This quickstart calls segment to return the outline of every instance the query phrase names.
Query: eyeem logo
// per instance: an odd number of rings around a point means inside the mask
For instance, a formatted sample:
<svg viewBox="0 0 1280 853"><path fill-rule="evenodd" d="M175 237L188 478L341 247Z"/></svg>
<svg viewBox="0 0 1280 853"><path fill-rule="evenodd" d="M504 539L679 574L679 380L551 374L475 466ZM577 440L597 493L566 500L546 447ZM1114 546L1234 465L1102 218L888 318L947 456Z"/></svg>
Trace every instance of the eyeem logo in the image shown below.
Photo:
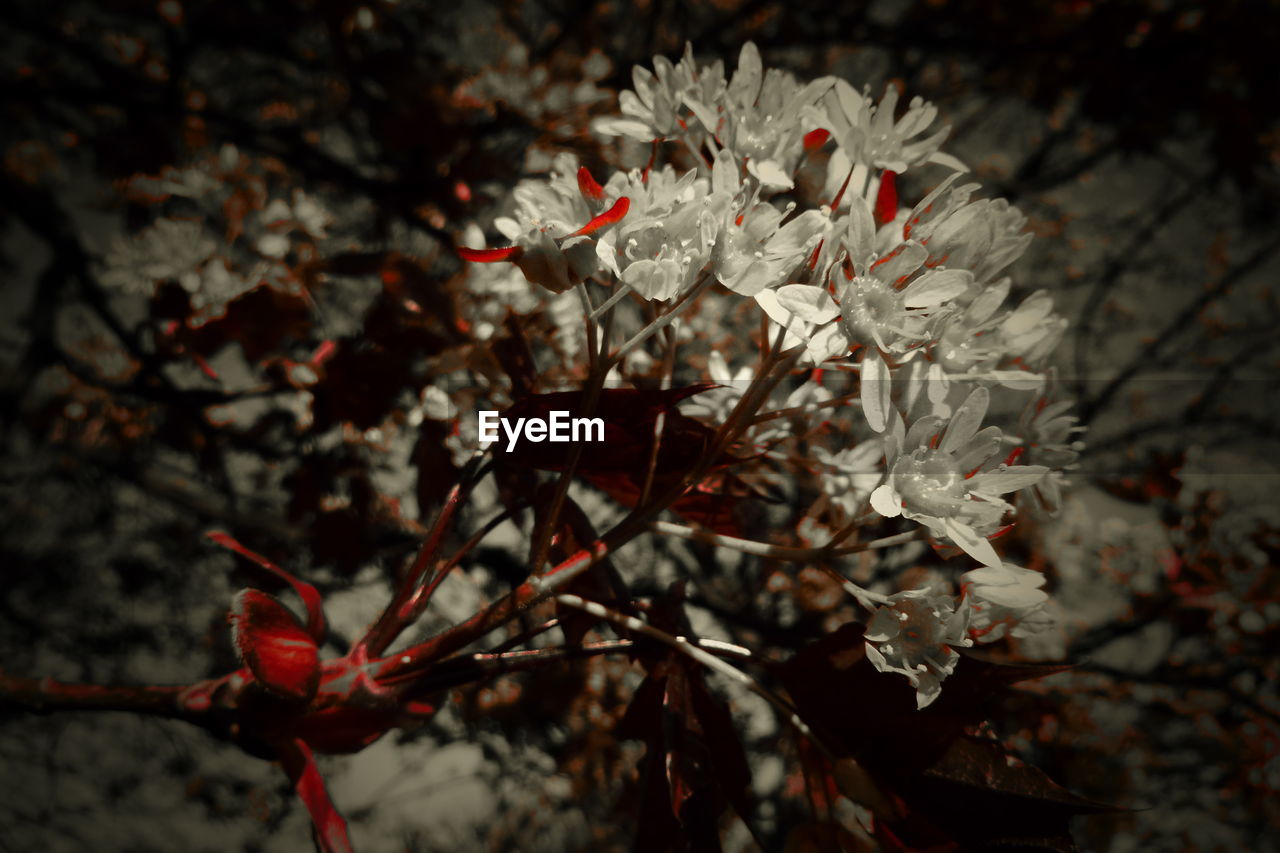
<svg viewBox="0 0 1280 853"><path fill-rule="evenodd" d="M571 441L600 442L604 441L604 423L602 418L571 418L569 411L551 411L547 419L535 417L513 419L499 417L499 412L492 410L483 410L478 413L479 439L483 442L495 442L499 440L499 424L508 441L505 451L510 452L515 448L522 434L525 439L535 443L546 441L562 443Z"/></svg>

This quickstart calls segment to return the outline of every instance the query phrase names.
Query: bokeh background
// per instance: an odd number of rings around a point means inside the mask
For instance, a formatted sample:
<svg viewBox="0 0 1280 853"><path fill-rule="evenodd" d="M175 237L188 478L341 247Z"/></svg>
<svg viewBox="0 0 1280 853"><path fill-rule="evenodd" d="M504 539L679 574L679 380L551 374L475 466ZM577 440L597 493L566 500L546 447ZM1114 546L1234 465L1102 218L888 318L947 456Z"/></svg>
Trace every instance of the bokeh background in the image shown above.
<svg viewBox="0 0 1280 853"><path fill-rule="evenodd" d="M836 73L877 93L888 83L935 102L954 129L946 150L968 163L988 194L1018 204L1038 238L1013 272L1022 292L1048 288L1072 327L1058 354L1058 383L1077 399L1088 445L1059 518L1021 524L1005 552L1049 574L1060 628L1018 653L1080 666L1019 693L1000 729L1009 743L1076 793L1134 810L1075 821L1083 850L1280 850L1280 703L1276 690L1280 603L1273 564L1280 552L1280 293L1280 89L1275 82L1280 6L1272 2L890 0L832 5L768 0L458 3L309 0L11 0L0 7L0 418L0 665L9 673L101 682L179 682L225 670L233 662L222 615L237 583L231 559L204 544L202 531L219 525L318 579L339 639L355 635L386 596L387 566L415 542L414 521L447 489L453 462L438 452L448 433L423 394L467 345L456 303L468 286L452 250L469 224L488 225L515 182L569 149L597 167L605 156L589 118L612 111L633 65L684 50L734 66L741 43L754 39L767 63L807 77ZM578 683L519 689L506 681L469 692L426 727L325 765L359 850L602 849L627 846L631 831L609 785L581 787L603 740L589 708L556 703L555 694L589 696ZM0 850L306 850L306 816L275 769L179 724L120 715L0 715ZM757 792L766 802L787 784L768 719L744 705ZM498 545L478 553L477 583L451 591L435 618L447 623L508 578L515 560ZM770 637L711 577L692 597L731 636ZM336 341L323 391L309 392L305 371L319 342ZM781 801L766 825L781 848L789 815ZM204 325L175 337L166 323L194 311ZM814 611L830 607L819 579L804 579Z"/></svg>

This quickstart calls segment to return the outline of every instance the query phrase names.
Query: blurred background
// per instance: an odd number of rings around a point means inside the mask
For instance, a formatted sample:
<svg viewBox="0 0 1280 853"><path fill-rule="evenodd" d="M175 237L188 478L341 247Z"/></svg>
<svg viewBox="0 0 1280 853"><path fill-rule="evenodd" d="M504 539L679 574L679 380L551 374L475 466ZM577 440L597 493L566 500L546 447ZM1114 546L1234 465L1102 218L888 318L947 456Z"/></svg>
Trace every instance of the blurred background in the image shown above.
<svg viewBox="0 0 1280 853"><path fill-rule="evenodd" d="M200 534L217 525L317 580L341 643L365 624L386 596L387 567L417 541L416 520L438 503L456 468L428 387L475 356L469 285L452 251L468 225L488 226L513 185L568 149L601 172L606 151L588 129L591 117L612 112L634 66L684 51L734 67L742 42L754 39L768 65L808 78L835 73L877 94L888 84L935 102L954 131L944 149L968 164L988 195L1020 206L1038 237L1012 273L1021 293L1047 288L1072 326L1058 353L1058 385L1077 400L1088 446L1059 516L1020 524L1004 551L1049 575L1059 629L1016 653L1081 665L1021 691L998 726L1007 743L1076 793L1136 810L1074 821L1082 850L1280 850L1280 706L1276 686L1280 609L1273 563L1280 551L1280 292L1280 87L1275 86L1280 3L898 0L834 5L756 0L425 4L384 0L65 0L11 0L0 7L0 264L0 663L8 673L100 682L181 683L231 666L223 613L238 582L231 558L208 547ZM638 744L609 745L596 720L619 702L566 673L563 684L498 683L466 692L427 727L324 765L361 851L626 848L633 831L612 768L635 763ZM0 850L306 850L307 820L276 769L179 724L120 715L0 715ZM762 825L781 850L791 812L773 724L743 704L757 794L772 807ZM769 644L833 608L820 582L774 637L744 610L720 605L713 577L693 597L729 636ZM477 582L445 597L442 624L502 587L515 560L496 547L478 552ZM928 188L904 181L904 199Z"/></svg>

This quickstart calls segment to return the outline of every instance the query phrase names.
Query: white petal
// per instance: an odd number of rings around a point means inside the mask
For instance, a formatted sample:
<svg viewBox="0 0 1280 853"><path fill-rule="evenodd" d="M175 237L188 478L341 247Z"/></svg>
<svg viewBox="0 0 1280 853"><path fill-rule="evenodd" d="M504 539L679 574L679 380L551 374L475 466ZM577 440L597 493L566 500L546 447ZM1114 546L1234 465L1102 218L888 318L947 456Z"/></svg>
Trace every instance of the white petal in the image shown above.
<svg viewBox="0 0 1280 853"><path fill-rule="evenodd" d="M917 419L906 433L904 440L904 447L912 451L929 443L935 433L939 430L942 420L935 416L929 415Z"/></svg>
<svg viewBox="0 0 1280 853"><path fill-rule="evenodd" d="M712 170L712 190L717 193L725 193L731 196L736 194L741 186L741 179L739 162L728 149L722 149L716 156Z"/></svg>
<svg viewBox="0 0 1280 853"><path fill-rule="evenodd" d="M917 710L923 709L935 701L941 695L940 680L931 673L920 673L917 682Z"/></svg>
<svg viewBox="0 0 1280 853"><path fill-rule="evenodd" d="M778 288L776 294L779 305L807 322L817 324L826 323L839 315L839 310L829 294L824 288L812 285L791 284Z"/></svg>
<svg viewBox="0 0 1280 853"><path fill-rule="evenodd" d="M794 187L794 180L778 164L771 160L749 160L747 164L748 171L757 178L766 190L775 191L781 191L788 190Z"/></svg>
<svg viewBox="0 0 1280 853"><path fill-rule="evenodd" d="M715 134L717 122L714 112L704 104L690 96L687 92L683 94L682 99L685 104L709 133Z"/></svg>
<svg viewBox="0 0 1280 853"><path fill-rule="evenodd" d="M848 348L848 344L838 324L832 323L817 330L811 337L807 345L807 355L814 365L819 365L830 359L845 355Z"/></svg>
<svg viewBox="0 0 1280 853"><path fill-rule="evenodd" d="M945 400L949 391L950 383L941 364L933 361L929 366L926 376L927 395L930 402L936 406Z"/></svg>
<svg viewBox="0 0 1280 853"><path fill-rule="evenodd" d="M948 536L955 544L975 559L987 566L1001 566L1001 560L988 540L980 536L968 525L953 519L945 519L945 529Z"/></svg>
<svg viewBox="0 0 1280 853"><path fill-rule="evenodd" d="M1033 294L1021 303L1018 307L1005 321L1002 325L1002 333L1011 336L1016 336L1027 332L1031 330L1049 316L1053 309L1053 299L1047 292L1042 290Z"/></svg>
<svg viewBox="0 0 1280 853"><path fill-rule="evenodd" d="M999 495L1019 490L1032 485L1042 479L1049 469L1043 466L1018 466L1008 469L985 472L977 475L970 480L970 489L977 491Z"/></svg>
<svg viewBox="0 0 1280 853"><path fill-rule="evenodd" d="M1042 374L1021 370L995 370L986 375L1004 387L1020 391L1038 391L1043 385L1044 379Z"/></svg>
<svg viewBox="0 0 1280 853"><path fill-rule="evenodd" d="M1000 451L1002 439L1002 432L998 426L989 426L979 431L968 444L956 453L954 457L957 468L964 472L973 470L986 462Z"/></svg>
<svg viewBox="0 0 1280 853"><path fill-rule="evenodd" d="M740 52L737 69L728 87L728 95L734 101L749 106L754 104L759 95L763 72L761 59L757 46L748 40L743 46Z"/></svg>
<svg viewBox="0 0 1280 853"><path fill-rule="evenodd" d="M887 421L887 415L891 407L891 376L888 368L878 352L871 351L865 356L862 362L860 374L860 394L864 415L869 425L878 433L884 432Z"/></svg>
<svg viewBox="0 0 1280 853"><path fill-rule="evenodd" d="M933 270L923 275L907 286L902 292L905 308L920 308L933 307L965 293L974 278L969 270L953 270Z"/></svg>
<svg viewBox="0 0 1280 853"><path fill-rule="evenodd" d="M1049 596L1043 590L1027 585L1015 584L1000 586L984 587L980 592L982 598L998 605L1011 608L1019 608L1032 607L1047 601Z"/></svg>
<svg viewBox="0 0 1280 853"><path fill-rule="evenodd" d="M648 124L634 119L616 118L596 118L592 123L592 129L601 134L612 136L624 136L647 142L653 140L657 135Z"/></svg>
<svg viewBox="0 0 1280 853"><path fill-rule="evenodd" d="M989 405L989 393L986 388L980 386L972 391L953 416L940 446L943 452L950 453L962 447L976 435Z"/></svg>
<svg viewBox="0 0 1280 853"><path fill-rule="evenodd" d="M951 169L956 172L968 172L969 168L963 162L951 155L940 151L936 151L927 158L927 162L936 163Z"/></svg>
<svg viewBox="0 0 1280 853"><path fill-rule="evenodd" d="M963 573L960 578L962 584L970 583L984 586L998 586L1009 585L1018 583L1018 576L1010 569L1015 568L1011 564L1003 563L997 566L986 566Z"/></svg>
<svg viewBox="0 0 1280 853"><path fill-rule="evenodd" d="M902 509L902 505L894 489L887 483L879 486L872 492L869 498L870 504L875 511L884 517L889 518L900 516Z"/></svg>
<svg viewBox="0 0 1280 853"><path fill-rule="evenodd" d="M892 672L893 668L888 663L884 656L875 646L868 642L865 646L867 657L878 671L883 672Z"/></svg>

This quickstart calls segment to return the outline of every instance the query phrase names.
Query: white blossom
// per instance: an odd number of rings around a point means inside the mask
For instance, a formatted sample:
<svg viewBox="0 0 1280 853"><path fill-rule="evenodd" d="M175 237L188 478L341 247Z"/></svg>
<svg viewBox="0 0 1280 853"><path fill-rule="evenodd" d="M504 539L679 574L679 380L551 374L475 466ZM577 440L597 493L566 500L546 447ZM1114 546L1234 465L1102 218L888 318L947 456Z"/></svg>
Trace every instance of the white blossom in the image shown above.
<svg viewBox="0 0 1280 853"><path fill-rule="evenodd" d="M917 709L927 707L940 696L942 680L952 673L959 658L953 646L967 647L973 644L966 636L970 609L957 607L953 597L926 588L900 592L890 597L890 603L877 609L868 624L864 636L867 657L879 672L902 674L917 690Z"/></svg>

